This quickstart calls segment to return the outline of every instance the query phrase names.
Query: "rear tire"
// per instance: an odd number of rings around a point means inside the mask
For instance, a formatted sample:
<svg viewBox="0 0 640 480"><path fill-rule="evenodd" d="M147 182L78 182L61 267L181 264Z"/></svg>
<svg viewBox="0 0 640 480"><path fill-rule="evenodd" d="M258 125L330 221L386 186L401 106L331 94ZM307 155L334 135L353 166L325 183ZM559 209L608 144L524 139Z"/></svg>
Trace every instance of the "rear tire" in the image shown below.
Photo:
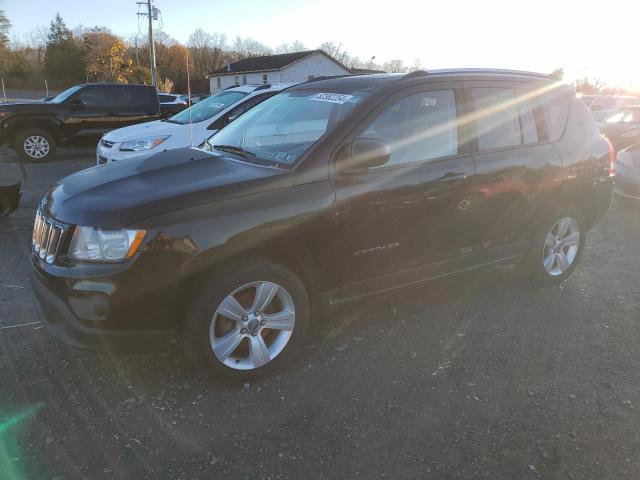
<svg viewBox="0 0 640 480"><path fill-rule="evenodd" d="M17 133L14 143L14 149L24 160L32 162L45 162L55 158L56 152L56 143L54 137L44 130L37 128L28 128Z"/></svg>
<svg viewBox="0 0 640 480"><path fill-rule="evenodd" d="M545 216L533 234L530 250L525 261L526 268L530 281L534 284L543 286L548 285L558 284L565 280L574 270L582 254L587 230L585 220L580 210L573 206L566 205L556 209L552 213Z"/></svg>
<svg viewBox="0 0 640 480"><path fill-rule="evenodd" d="M262 260L253 260L234 264L217 271L202 282L201 286L192 299L188 308L182 335L185 352L196 368L206 377L218 374L238 379L262 377L271 375L290 363L303 342L310 318L310 306L307 291L298 277L283 266Z"/></svg>

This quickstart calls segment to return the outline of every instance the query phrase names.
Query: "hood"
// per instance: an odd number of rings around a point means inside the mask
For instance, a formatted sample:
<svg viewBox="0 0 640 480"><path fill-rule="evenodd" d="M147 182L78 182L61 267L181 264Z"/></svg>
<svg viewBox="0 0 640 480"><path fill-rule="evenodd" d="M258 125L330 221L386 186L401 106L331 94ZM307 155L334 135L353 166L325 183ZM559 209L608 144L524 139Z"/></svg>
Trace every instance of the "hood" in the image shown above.
<svg viewBox="0 0 640 480"><path fill-rule="evenodd" d="M50 110L54 110L59 106L53 103L40 100L36 100L32 101L28 100L12 102L4 102L0 103L0 111L19 112L25 112L32 111L41 112Z"/></svg>
<svg viewBox="0 0 640 480"><path fill-rule="evenodd" d="M108 227L123 227L140 220L164 213L211 202L219 199L284 187L290 182L289 172L240 162L220 154L204 152L190 147L160 153L149 158L93 167L76 173L61 180L49 191L43 200L47 215L69 224Z"/></svg>
<svg viewBox="0 0 640 480"><path fill-rule="evenodd" d="M155 120L118 129L105 134L103 138L106 140L118 143L156 136L177 135L188 137L190 127L195 129L195 123L191 127L187 124L183 125L160 120Z"/></svg>

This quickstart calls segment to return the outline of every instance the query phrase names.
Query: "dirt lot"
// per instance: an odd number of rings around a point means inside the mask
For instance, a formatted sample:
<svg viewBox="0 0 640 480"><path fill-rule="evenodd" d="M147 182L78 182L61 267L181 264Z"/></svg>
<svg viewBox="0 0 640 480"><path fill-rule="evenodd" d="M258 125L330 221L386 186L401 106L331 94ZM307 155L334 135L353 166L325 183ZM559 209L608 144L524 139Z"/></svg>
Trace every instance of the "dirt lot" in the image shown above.
<svg viewBox="0 0 640 480"><path fill-rule="evenodd" d="M118 356L71 350L49 337L41 324L27 278L29 245L35 205L47 187L58 178L93 164L92 151L62 152L62 160L44 165L27 165L27 190L20 209L0 226L0 479L112 479L279 478L304 479L400 478L441 479L640 479L640 328L638 302L640 287L640 215L615 206L589 236L585 254L575 274L561 286L539 289L528 286L512 268L505 267L421 286L347 307L314 326L306 351L281 375L248 385L213 381L206 384L195 378L177 346L165 353ZM1 154L0 179L16 174L14 155Z"/></svg>

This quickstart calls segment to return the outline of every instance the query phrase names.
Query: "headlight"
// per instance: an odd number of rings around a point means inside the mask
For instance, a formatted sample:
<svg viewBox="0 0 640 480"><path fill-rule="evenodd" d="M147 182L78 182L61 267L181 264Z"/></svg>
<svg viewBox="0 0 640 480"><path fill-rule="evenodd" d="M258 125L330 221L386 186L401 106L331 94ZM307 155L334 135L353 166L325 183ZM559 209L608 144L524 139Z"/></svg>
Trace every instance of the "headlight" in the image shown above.
<svg viewBox="0 0 640 480"><path fill-rule="evenodd" d="M123 142L118 150L122 151L140 151L149 150L159 145L169 138L169 136L164 136L160 137L154 137L146 138L138 140Z"/></svg>
<svg viewBox="0 0 640 480"><path fill-rule="evenodd" d="M94 261L114 261L127 259L134 255L143 240L146 230L139 230L121 229L115 230L80 226L76 226L69 248L69 256L74 259Z"/></svg>

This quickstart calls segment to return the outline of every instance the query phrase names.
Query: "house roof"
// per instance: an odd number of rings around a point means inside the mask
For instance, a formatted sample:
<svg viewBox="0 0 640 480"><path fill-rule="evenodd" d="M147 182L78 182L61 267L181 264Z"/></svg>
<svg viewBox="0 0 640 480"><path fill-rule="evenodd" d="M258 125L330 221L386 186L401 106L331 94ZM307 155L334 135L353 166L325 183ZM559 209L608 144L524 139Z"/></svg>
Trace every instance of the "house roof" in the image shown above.
<svg viewBox="0 0 640 480"><path fill-rule="evenodd" d="M227 75L233 74L253 72L270 71L279 70L293 63L315 54L320 53L325 55L335 62L339 63L323 51L324 50L312 50L272 55L245 58L230 64L222 68L209 73L207 76Z"/></svg>

